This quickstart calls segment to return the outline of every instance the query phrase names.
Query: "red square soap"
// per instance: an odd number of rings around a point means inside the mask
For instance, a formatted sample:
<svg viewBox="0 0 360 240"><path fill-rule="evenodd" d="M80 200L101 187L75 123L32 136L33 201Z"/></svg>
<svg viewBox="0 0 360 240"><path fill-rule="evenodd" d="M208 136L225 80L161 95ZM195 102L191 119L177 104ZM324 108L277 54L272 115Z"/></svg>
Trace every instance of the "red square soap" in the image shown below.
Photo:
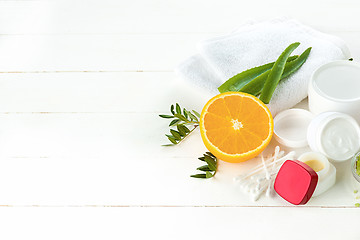
<svg viewBox="0 0 360 240"><path fill-rule="evenodd" d="M311 168L307 165L297 160L286 160L283 164L279 171L275 180L274 187L275 191L283 198L287 201L295 205L299 205L307 203L311 197L316 187L318 180L318 176L316 172Z"/></svg>

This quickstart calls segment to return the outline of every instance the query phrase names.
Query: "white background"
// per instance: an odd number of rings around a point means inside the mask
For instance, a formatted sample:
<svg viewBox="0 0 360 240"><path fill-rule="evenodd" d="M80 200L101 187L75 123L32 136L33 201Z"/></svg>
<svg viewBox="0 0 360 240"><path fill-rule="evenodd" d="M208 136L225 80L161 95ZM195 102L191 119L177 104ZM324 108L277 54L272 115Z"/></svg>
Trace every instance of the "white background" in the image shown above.
<svg viewBox="0 0 360 240"><path fill-rule="evenodd" d="M206 150L201 141L199 132L195 132L181 145L169 148L160 147L167 141L164 135L168 130L167 121L159 118L158 114L167 113L171 104L179 102L182 106L199 111L208 98L177 79L173 69L178 63L196 52L196 44L201 40L227 33L248 20L260 20L283 16L292 17L318 30L341 37L348 45L355 61L360 59L360 4L358 0L315 0L309 1L271 0L209 0L205 1L187 0L176 1L166 0L26 1L2 1L0 6L0 239L243 239L300 239L307 238L336 239L359 239L360 210L353 207L357 201L348 180L348 163L338 165L338 181L334 188L302 207L293 207L276 197L253 202L234 187L232 177L249 168L252 163L228 164L221 162L216 178L208 180L193 179L189 177L201 163L197 158ZM299 106L306 108L306 101Z"/></svg>

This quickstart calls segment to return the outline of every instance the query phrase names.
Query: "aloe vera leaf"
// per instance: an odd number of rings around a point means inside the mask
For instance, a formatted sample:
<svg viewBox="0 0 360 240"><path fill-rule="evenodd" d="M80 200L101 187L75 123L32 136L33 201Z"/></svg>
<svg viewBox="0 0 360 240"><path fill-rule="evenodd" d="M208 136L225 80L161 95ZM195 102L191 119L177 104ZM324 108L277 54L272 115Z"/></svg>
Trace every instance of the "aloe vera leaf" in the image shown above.
<svg viewBox="0 0 360 240"><path fill-rule="evenodd" d="M250 82L241 88L239 91L251 94L255 96L259 95L261 93L264 86L266 80L270 72L270 69L254 79ZM310 53L311 49L311 47L307 49L298 57L298 58L290 62L287 62L284 69L283 73L281 77L281 80L289 76L296 71L304 64L308 57Z"/></svg>
<svg viewBox="0 0 360 240"><path fill-rule="evenodd" d="M273 66L275 62L273 62L267 64L252 68L244 71L232 77L222 84L218 89L220 93L231 91L237 91L252 80L260 75L265 72L271 69ZM287 59L288 61L292 61L298 58L297 54L296 56L292 56Z"/></svg>
<svg viewBox="0 0 360 240"><path fill-rule="evenodd" d="M248 93L255 96L258 96L261 92L264 86L266 80L271 70L269 70L257 77L247 84L240 89L238 91Z"/></svg>
<svg viewBox="0 0 360 240"><path fill-rule="evenodd" d="M272 96L280 80L284 70L285 66L286 63L289 56L300 44L299 42L295 42L295 43L289 45L281 54L274 64L265 82L264 87L259 98L262 101L266 104L269 103Z"/></svg>

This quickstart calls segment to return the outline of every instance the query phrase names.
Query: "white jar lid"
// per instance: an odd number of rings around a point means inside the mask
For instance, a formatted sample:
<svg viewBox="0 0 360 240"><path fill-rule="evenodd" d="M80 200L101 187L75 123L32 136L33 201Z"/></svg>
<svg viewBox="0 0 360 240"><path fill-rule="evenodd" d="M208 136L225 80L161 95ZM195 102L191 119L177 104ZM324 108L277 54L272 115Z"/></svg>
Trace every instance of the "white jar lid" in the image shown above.
<svg viewBox="0 0 360 240"><path fill-rule="evenodd" d="M325 64L317 69L313 74L309 82L308 95L309 110L316 115L325 112L341 112L349 115L353 117L360 123L360 113L359 109L360 103L360 82L359 78L360 74L360 64L359 62L344 60L338 60Z"/></svg>
<svg viewBox="0 0 360 240"><path fill-rule="evenodd" d="M307 129L310 123L314 116L312 113L303 109L290 109L279 113L274 119L274 132L275 138L279 143L288 147L298 148L308 146L307 137Z"/></svg>

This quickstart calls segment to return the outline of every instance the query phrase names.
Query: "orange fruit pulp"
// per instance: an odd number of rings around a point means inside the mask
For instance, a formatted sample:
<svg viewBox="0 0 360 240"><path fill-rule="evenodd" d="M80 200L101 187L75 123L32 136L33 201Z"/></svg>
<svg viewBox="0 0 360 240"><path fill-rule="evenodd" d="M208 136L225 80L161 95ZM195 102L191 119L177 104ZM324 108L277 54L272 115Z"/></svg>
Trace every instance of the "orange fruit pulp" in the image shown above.
<svg viewBox="0 0 360 240"><path fill-rule="evenodd" d="M265 104L255 96L246 93L238 92L225 92L214 97L207 102L202 111L200 118L200 129L202 140L209 151L214 154L217 158L227 162L242 162L253 158L261 153L270 142L273 134L273 119L271 113Z"/></svg>

